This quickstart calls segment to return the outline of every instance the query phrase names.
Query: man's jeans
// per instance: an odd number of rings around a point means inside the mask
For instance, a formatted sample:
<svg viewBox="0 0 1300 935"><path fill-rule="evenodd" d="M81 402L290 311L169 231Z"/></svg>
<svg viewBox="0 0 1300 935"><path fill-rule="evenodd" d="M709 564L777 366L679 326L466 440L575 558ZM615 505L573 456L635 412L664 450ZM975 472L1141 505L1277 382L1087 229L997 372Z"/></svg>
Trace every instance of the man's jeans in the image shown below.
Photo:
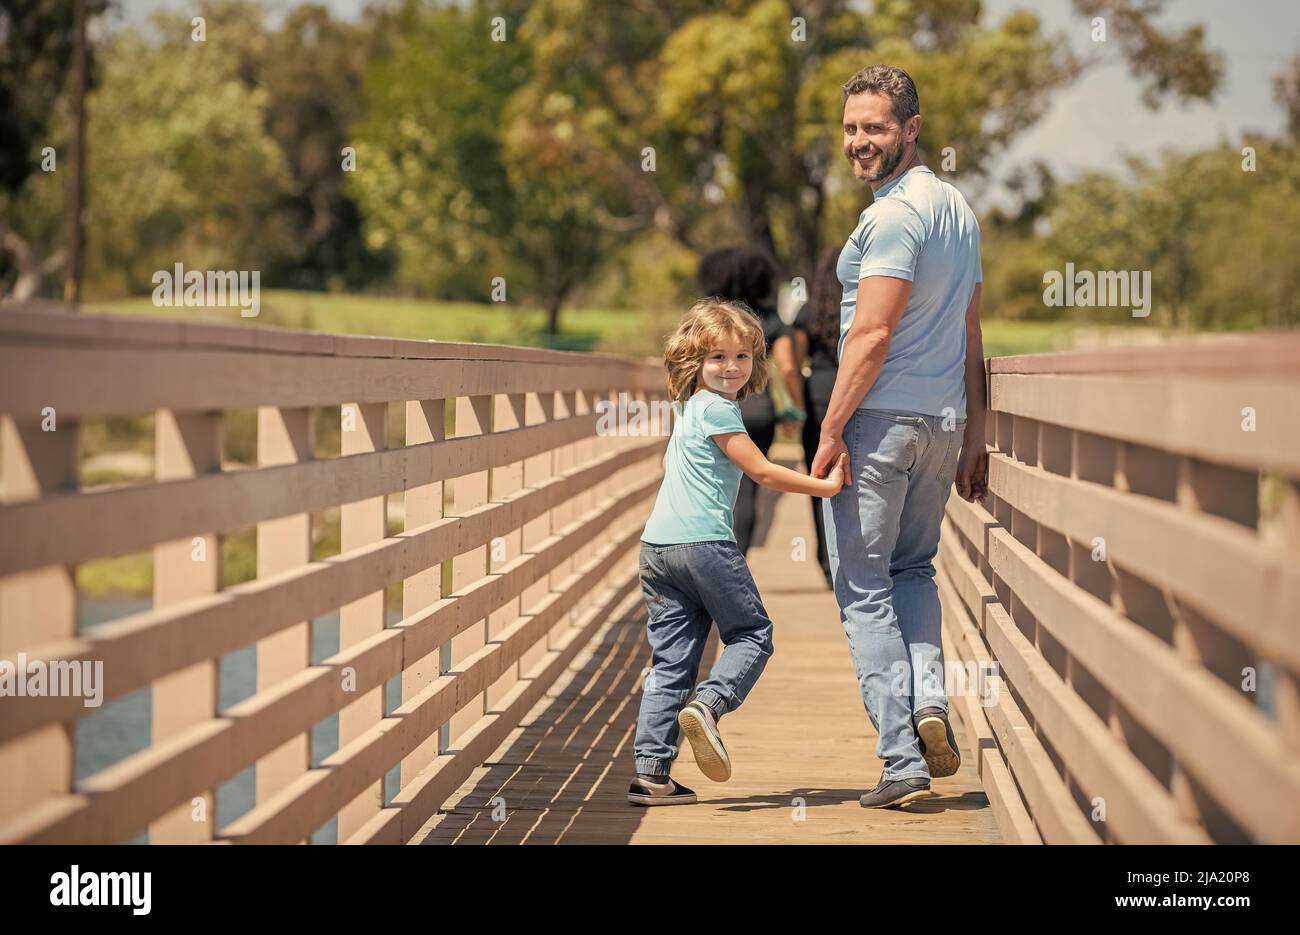
<svg viewBox="0 0 1300 935"><path fill-rule="evenodd" d="M966 421L941 417L889 410L859 409L843 430L854 483L823 503L834 586L867 713L880 736L875 753L885 761L884 779L930 776L911 721L914 712L928 706L949 709L944 693L940 608L933 567L945 505L954 481Z"/></svg>
<svg viewBox="0 0 1300 935"><path fill-rule="evenodd" d="M653 776L667 776L678 751L679 728L676 717L693 693L720 716L739 707L755 683L773 652L772 625L742 553L734 542L721 540L669 545L640 544L640 580L648 611L647 631L652 653L651 668L645 678L634 744L636 772ZM724 648L707 679L694 686L712 622L717 624Z"/></svg>

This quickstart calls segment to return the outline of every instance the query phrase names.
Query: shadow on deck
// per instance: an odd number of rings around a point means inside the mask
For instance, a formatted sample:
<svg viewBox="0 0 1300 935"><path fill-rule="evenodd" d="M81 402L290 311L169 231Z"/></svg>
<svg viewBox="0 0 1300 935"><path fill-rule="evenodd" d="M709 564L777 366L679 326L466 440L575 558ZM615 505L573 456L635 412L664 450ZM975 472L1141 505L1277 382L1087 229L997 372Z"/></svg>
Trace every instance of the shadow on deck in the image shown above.
<svg viewBox="0 0 1300 935"><path fill-rule="evenodd" d="M931 796L896 810L863 810L856 800L879 777L880 765L873 752L876 738L862 705L833 595L825 590L815 561L791 561L791 538L802 535L815 551L810 508L805 497L783 496L777 499L765 543L751 550L750 565L776 627L776 652L746 704L722 722L735 767L731 782L719 786L701 776L684 749L673 774L701 795L699 805L645 810L627 804L624 797L632 766L632 744L640 698L638 687L649 656L640 605L609 624L556 687L415 838L414 843L806 843L995 842L1001 839L959 721L953 720L965 758L958 775L935 782ZM716 631L704 659L716 658Z"/></svg>

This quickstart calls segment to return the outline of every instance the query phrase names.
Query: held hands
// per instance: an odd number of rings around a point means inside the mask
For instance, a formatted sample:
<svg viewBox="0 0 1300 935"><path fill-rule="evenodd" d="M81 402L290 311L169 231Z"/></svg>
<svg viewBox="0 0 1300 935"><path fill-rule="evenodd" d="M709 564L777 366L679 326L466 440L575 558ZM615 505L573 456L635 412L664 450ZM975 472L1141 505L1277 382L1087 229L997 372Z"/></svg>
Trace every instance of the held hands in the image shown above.
<svg viewBox="0 0 1300 935"><path fill-rule="evenodd" d="M985 501L988 490L988 455L982 437L974 444L964 443L959 456L955 481L957 491L960 497L968 502Z"/></svg>
<svg viewBox="0 0 1300 935"><path fill-rule="evenodd" d="M823 497L833 497L847 484L852 484L851 465L849 459L847 449L842 439L823 436L810 467L810 476L827 481Z"/></svg>
<svg viewBox="0 0 1300 935"><path fill-rule="evenodd" d="M809 472L813 478L828 478L832 470L838 462L841 454L847 458L847 448L841 438L823 435L820 440L819 446L814 456ZM844 467L845 477L851 477L851 465L846 461Z"/></svg>
<svg viewBox="0 0 1300 935"><path fill-rule="evenodd" d="M847 452L841 452L833 467L830 471L827 478L827 497L834 496L846 485L849 474L848 467L848 457Z"/></svg>

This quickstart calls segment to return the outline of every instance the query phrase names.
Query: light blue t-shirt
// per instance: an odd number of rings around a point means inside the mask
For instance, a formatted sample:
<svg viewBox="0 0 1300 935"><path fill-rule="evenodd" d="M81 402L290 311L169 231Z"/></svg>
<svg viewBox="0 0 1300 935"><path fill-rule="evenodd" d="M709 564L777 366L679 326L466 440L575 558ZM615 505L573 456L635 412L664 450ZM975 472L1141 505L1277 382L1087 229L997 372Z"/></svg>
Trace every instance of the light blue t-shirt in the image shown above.
<svg viewBox="0 0 1300 935"><path fill-rule="evenodd" d="M966 338L965 314L976 284L982 281L978 220L959 191L923 166L914 167L880 188L841 252L836 271L843 287L840 337L836 358L841 357L846 336L856 314L859 280L880 275L910 280L914 287L893 336L883 368L858 408L903 410L940 417L950 408L958 419L966 415L965 370Z"/></svg>
<svg viewBox="0 0 1300 935"><path fill-rule="evenodd" d="M711 435L745 431L739 404L710 390L702 390L693 394L684 404L674 404L675 419L665 458L665 474L652 512L643 531L642 541L660 545L717 540L736 541L733 530L733 510L743 472L720 448Z"/></svg>

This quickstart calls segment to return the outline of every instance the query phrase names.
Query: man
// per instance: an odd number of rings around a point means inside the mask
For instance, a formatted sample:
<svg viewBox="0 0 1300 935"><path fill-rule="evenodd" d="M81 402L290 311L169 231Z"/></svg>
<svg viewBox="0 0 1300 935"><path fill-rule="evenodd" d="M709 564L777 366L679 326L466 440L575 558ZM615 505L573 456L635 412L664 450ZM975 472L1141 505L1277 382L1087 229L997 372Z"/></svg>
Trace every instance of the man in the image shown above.
<svg viewBox="0 0 1300 935"><path fill-rule="evenodd" d="M843 146L855 177L868 183L875 195L841 252L837 272L843 287L838 374L810 473L821 478L847 452L853 484L823 503L835 590L868 715L880 735L876 753L885 763L879 784L859 800L864 807L895 806L928 793L931 778L953 775L961 762L944 695L939 603L933 567L945 504L954 480L963 499L983 498L987 483L985 380L979 314L981 271L978 222L960 193L924 166L916 144L922 122L916 85L902 69L877 64L859 71L844 85Z"/></svg>

